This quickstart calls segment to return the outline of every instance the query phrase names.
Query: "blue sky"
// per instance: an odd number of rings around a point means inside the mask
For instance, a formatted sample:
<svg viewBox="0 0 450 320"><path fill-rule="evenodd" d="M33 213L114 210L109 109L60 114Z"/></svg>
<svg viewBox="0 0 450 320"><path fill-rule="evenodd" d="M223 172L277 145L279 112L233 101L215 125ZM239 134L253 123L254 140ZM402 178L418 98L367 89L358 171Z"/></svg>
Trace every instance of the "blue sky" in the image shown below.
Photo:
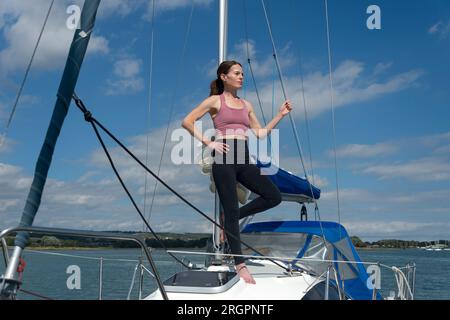
<svg viewBox="0 0 450 320"><path fill-rule="evenodd" d="M351 234L369 240L392 238L433 240L450 238L450 142L449 109L450 3L445 0L396 1L328 0L332 51L341 221ZM183 0L157 0L156 5L152 90L149 96L150 62L151 1L104 0L101 5L96 27L76 90L97 118L145 160L147 132L150 140L149 167L157 171L168 121L170 133L178 127L185 114L206 97L217 64L217 0L196 0L185 53L182 54L192 2ZM319 209L323 220L338 221L328 69L328 60L324 2L313 0L266 1L270 15L288 96L294 103L293 116L300 133L305 158L310 173L309 155L300 77L304 79L315 181L322 191ZM35 225L103 230L141 230L142 224L117 183L91 130L77 109L72 106L58 142L41 207ZM35 164L51 114L73 31L66 29L67 7L83 1L56 1L47 25L21 99L4 144L0 149L0 229L18 224L31 181ZM0 6L0 128L3 132L50 1L3 0ZM276 107L282 102L280 83L273 78L274 66L270 42L260 1L247 0L247 20L250 54L266 115L271 114L273 93ZM170 160L170 151L175 143L168 143L164 153L160 176L205 212L213 213L213 196L208 190L209 182L194 165L175 166ZM210 232L210 224L159 186L150 220L157 231ZM242 1L230 1L229 57L242 61L247 71L247 83L242 93L260 112L246 62L245 18ZM110 143L119 168L142 206L145 193L145 173ZM288 119L280 124L281 165L291 171L303 174ZM297 219L299 208L292 204L284 204L261 215L257 219ZM367 8L374 4L381 8L381 31L366 28ZM149 178L147 192L152 196L154 180ZM146 121L150 95L150 124ZM205 120L205 126L211 126L210 120Z"/></svg>

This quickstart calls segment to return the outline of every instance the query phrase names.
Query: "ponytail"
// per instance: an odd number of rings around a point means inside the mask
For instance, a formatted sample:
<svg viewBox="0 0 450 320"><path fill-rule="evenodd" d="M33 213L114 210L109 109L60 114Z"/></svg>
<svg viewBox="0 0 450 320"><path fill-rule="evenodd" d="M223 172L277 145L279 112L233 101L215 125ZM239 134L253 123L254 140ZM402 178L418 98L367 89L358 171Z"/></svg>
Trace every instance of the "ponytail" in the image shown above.
<svg viewBox="0 0 450 320"><path fill-rule="evenodd" d="M210 96L215 95L219 95L223 93L224 91L224 85L223 81L219 78L217 79L212 81L210 85Z"/></svg>

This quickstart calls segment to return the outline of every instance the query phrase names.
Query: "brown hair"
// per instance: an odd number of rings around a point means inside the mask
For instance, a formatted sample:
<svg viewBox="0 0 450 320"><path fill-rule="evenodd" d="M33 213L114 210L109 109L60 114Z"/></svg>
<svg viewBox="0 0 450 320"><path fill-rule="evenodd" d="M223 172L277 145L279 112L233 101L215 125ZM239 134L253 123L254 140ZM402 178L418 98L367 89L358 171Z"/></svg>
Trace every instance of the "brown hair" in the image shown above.
<svg viewBox="0 0 450 320"><path fill-rule="evenodd" d="M224 91L224 85L223 81L220 77L221 74L228 74L229 70L235 65L239 65L242 67L241 63L238 62L234 60L230 60L232 61L223 61L220 65L217 70L217 78L211 82L210 87L210 96L215 95L219 95L223 93Z"/></svg>

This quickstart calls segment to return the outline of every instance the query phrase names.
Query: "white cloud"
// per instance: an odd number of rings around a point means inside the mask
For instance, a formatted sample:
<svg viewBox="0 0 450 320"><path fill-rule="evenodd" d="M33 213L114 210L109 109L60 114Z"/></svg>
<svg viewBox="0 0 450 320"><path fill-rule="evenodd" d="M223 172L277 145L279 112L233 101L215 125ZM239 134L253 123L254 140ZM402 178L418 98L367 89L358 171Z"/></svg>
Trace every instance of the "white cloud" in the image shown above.
<svg viewBox="0 0 450 320"><path fill-rule="evenodd" d="M122 95L131 94L142 91L144 88L144 83L142 78L132 78L130 79L126 78L124 79L108 80L107 85L108 86L105 93L107 95Z"/></svg>
<svg viewBox="0 0 450 320"><path fill-rule="evenodd" d="M188 7L192 5L193 2L195 6L209 6L212 2L213 4L213 0L160 0L156 2L155 9L156 13L161 12L165 12L182 8ZM148 4L147 14L147 18L151 17L152 7L152 1L149 1Z"/></svg>
<svg viewBox="0 0 450 320"><path fill-rule="evenodd" d="M398 147L392 143L379 143L371 145L352 144L341 147L336 150L337 156L341 158L346 158L350 157L355 158L369 158L379 156L390 155L394 153L398 150ZM328 153L329 157L334 155L334 151L329 151Z"/></svg>
<svg viewBox="0 0 450 320"><path fill-rule="evenodd" d="M253 71L257 82L261 80L261 78L267 78L272 76L275 63L273 56L271 54L261 57L261 53L257 50L255 41L250 39L248 45L248 49ZM235 45L228 55L228 59L238 61L246 68L247 60L247 42L243 40ZM291 51L290 43L289 43L279 50L279 55L280 67L283 69L291 68L297 63L297 59L292 55ZM207 73L212 79L216 78L217 62L216 60L211 60L205 68ZM253 87L250 71L245 76L247 82Z"/></svg>
<svg viewBox="0 0 450 320"><path fill-rule="evenodd" d="M450 144L448 145L442 146L436 149L435 150L436 153L441 154L450 154Z"/></svg>
<svg viewBox="0 0 450 320"><path fill-rule="evenodd" d="M314 186L315 186L320 189L327 187L329 184L329 180L316 174L315 173L313 177L312 175L309 179L311 183L312 182Z"/></svg>
<svg viewBox="0 0 450 320"><path fill-rule="evenodd" d="M370 239L374 238L379 239L398 238L396 239L426 240L447 239L450 235L449 231L450 229L450 223L430 222L393 221L384 222L378 221L347 221L345 224L350 235L360 236L364 239Z"/></svg>
<svg viewBox="0 0 450 320"><path fill-rule="evenodd" d="M375 99L382 96L414 87L423 74L422 70L413 70L391 75L385 80L380 80L376 78L392 67L392 63L380 63L375 66L372 74L365 75L366 66L360 61L346 60L339 64L333 72L334 92L334 107L338 108ZM317 71L306 74L303 78L309 119L312 119L330 110L331 101L329 76L328 72L321 72ZM252 63L264 112L266 115L271 114L272 96L272 88L273 58L270 54L264 58L259 57L254 41L249 41L249 48L253 61ZM302 79L297 76L285 76L284 83L288 98L294 102L294 109L292 113L295 118L302 118L304 114L302 105L296 102L303 101L303 97L300 84ZM282 71L292 69L297 63L296 58L290 54L289 43L279 53ZM241 42L235 46L234 51L230 53L230 58L239 61L246 61L246 42ZM254 91L250 89L247 93L247 100L254 102L256 113L261 117L259 107L255 105L258 100ZM280 105L284 99L283 93L279 84L275 90L275 104ZM217 66L215 61L211 61L207 67L207 73L214 79ZM248 73L246 78L249 88L252 88L251 77Z"/></svg>
<svg viewBox="0 0 450 320"><path fill-rule="evenodd" d="M114 71L115 75L126 78L134 77L140 73L142 65L142 60L138 59L124 59L116 62L114 66Z"/></svg>
<svg viewBox="0 0 450 320"><path fill-rule="evenodd" d="M392 62L386 63L381 62L376 65L374 69L374 75L379 75L384 73L391 68L393 64Z"/></svg>
<svg viewBox="0 0 450 320"><path fill-rule="evenodd" d="M1 128L5 127L3 125L3 120L6 120L7 118L6 105L0 101L0 128Z"/></svg>
<svg viewBox="0 0 450 320"><path fill-rule="evenodd" d="M268 55L262 59L256 47L255 41L249 40L248 49L253 71L256 78L264 78L272 76L275 65L275 61L272 55ZM278 51L278 57L280 64L280 68L285 69L295 66L297 59L293 56L290 42ZM229 55L230 60L235 60L244 64L248 59L247 52L247 41L243 41L234 45L234 50ZM247 73L247 81L251 81L251 75ZM215 75L216 70L212 73Z"/></svg>
<svg viewBox="0 0 450 320"><path fill-rule="evenodd" d="M340 200L349 206L353 204L363 204L367 206L367 208L374 207L378 203L380 208L382 205L385 211L400 211L398 205L402 205L403 210L407 204L409 209L415 208L418 204L429 203L437 203L443 205L450 200L450 189L426 190L412 193L407 190L399 190L394 192L372 191L368 189L356 188L342 188L339 190ZM335 201L336 197L336 191L334 190L321 193L321 201ZM423 207L417 207L418 212L423 212ZM427 206L427 210L432 208Z"/></svg>
<svg viewBox="0 0 450 320"><path fill-rule="evenodd" d="M143 10L145 13L143 16L144 19L150 19L152 11L153 0L106 0L101 2L99 9L99 18L109 17L112 15L126 16L139 10ZM155 13L158 14L192 6L192 0L159 0L155 0ZM193 0L194 4L198 7L206 7L213 3L213 0ZM81 0L75 0L75 3L81 6Z"/></svg>
<svg viewBox="0 0 450 320"><path fill-rule="evenodd" d="M393 164L377 165L362 170L363 173L377 175L381 179L403 178L414 181L445 181L450 180L450 162L446 159L429 157L416 160Z"/></svg>
<svg viewBox="0 0 450 320"><path fill-rule="evenodd" d="M212 210L213 195L209 190L209 177L202 175L197 165L174 165L171 160L172 147L177 143L170 141L171 130L169 135L159 173L159 177L196 206L208 212ZM147 205L149 206L156 181L151 175L147 173L132 159L118 148L111 148L110 152L123 179L135 190L134 194L141 198L145 195L145 178L147 174ZM156 217L155 223L166 222L171 219L180 219L180 215L168 216L161 213L167 212L184 212L183 216L188 219L196 219L197 223L203 219L173 194L159 182L156 191L152 217ZM163 127L150 132L148 161L149 167L154 173L158 173L158 168L162 150L162 145L166 129ZM140 135L128 139L127 145L138 158L145 163L147 144L147 135ZM91 154L90 161L99 170L106 168L108 175L113 176L102 150L98 149ZM182 120L178 119L170 123L170 128L179 128ZM197 155L192 155L194 161ZM118 184L115 180L111 184ZM196 227L193 221L191 226Z"/></svg>
<svg viewBox="0 0 450 320"><path fill-rule="evenodd" d="M22 172L21 168L4 163L0 163L0 184L2 192L2 195L6 195L12 192L22 191L26 190L27 184L31 183L31 179L25 177Z"/></svg>
<svg viewBox="0 0 450 320"><path fill-rule="evenodd" d="M133 1L125 0L107 0L101 2L99 9L99 17L109 16L113 14L117 14L121 16L125 16L137 9L145 3L145 0L131 0Z"/></svg>
<svg viewBox="0 0 450 320"><path fill-rule="evenodd" d="M419 70L414 70L390 76L386 81L377 81L375 76L371 74L370 78L376 79L368 83L367 77L363 75L365 69L363 63L356 61L347 60L338 65L333 73L334 83L334 107L337 108L371 100L382 96L407 89L417 85L417 80L422 76L423 72ZM307 107L309 119L312 119L330 110L331 101L329 76L328 73L314 72L304 75L304 81L305 95L307 102ZM301 79L298 77L285 77L285 88L289 99L295 102L303 100L300 83ZM272 81L263 81L259 87L260 97L263 105L265 114L272 112L269 109L272 104ZM294 107L293 116L297 118L303 117L303 106L295 104ZM281 90L277 89L275 93L275 100L277 105L280 105L284 98ZM249 101L257 101L255 92L249 92ZM259 108L256 108L256 112L259 113Z"/></svg>
<svg viewBox="0 0 450 320"><path fill-rule="evenodd" d="M11 152L14 142L10 139L5 136L4 133L1 133L0 136L0 154L5 154L9 152Z"/></svg>
<svg viewBox="0 0 450 320"><path fill-rule="evenodd" d="M378 176L381 180L385 180L395 178L404 178L410 181L445 181L450 179L450 175L446 173L450 167L450 161L448 157L450 153L450 132L417 137L412 137L386 141L374 144L351 144L342 146L337 149L337 153L339 157L357 161L350 164L353 169L354 173L372 174ZM388 156L396 155L403 158L411 153L412 151L415 157L419 154L427 155L415 160L411 159L408 160L388 160ZM326 151L330 157L334 155L333 151ZM361 159L367 158L368 162L362 162Z"/></svg>
<svg viewBox="0 0 450 320"><path fill-rule="evenodd" d="M440 21L436 23L428 29L428 33L432 35L438 35L441 39L445 39L450 33L450 21L445 22L441 21Z"/></svg>
<svg viewBox="0 0 450 320"><path fill-rule="evenodd" d="M364 189L350 188L341 188L339 191L339 197L341 201L350 203L361 202L373 201L380 198L377 196ZM337 194L335 190L331 191L321 192L321 200L328 201L336 201Z"/></svg>
<svg viewBox="0 0 450 320"><path fill-rule="evenodd" d="M106 95L117 95L132 94L144 90L144 79L140 75L142 68L142 60L140 59L125 58L119 60L114 63L114 72L115 78L107 81Z"/></svg>
<svg viewBox="0 0 450 320"><path fill-rule="evenodd" d="M137 216L117 182L101 150L97 150L91 156L90 161L95 170L74 181L62 181L50 180L47 185L36 224L49 226L106 230L141 230L142 223ZM349 188L341 188L340 193L342 221L352 234L365 238L408 237L415 238L417 229L411 225L402 229L394 223L386 227L386 232L380 228L382 222L372 222L371 217L375 214L381 221L393 216L397 222L425 211L425 207L438 220L438 213L442 218L447 214L449 191L442 190L438 192L431 190L413 194L406 190L393 193L380 191L376 193L365 189ZM152 226L159 231L171 231L210 232L211 225L163 187L159 186L157 191L151 220ZM213 207L213 198L208 189L209 178L200 174L197 166L174 166L170 161L170 149L175 144L169 141L163 161L160 176L184 196L210 215ZM4 164L0 167L0 189L10 193L0 195L0 201L6 209L0 212L3 218L0 224L5 227L16 224L31 181L18 167ZM129 158L116 148L112 148L111 152L118 168L142 209L143 186L145 174L143 170L138 168ZM159 160L165 128L152 130L150 137L149 159L150 167L156 172ZM333 213L333 205L336 201L336 193L328 185L325 178L325 184L319 204L322 212L322 218ZM141 135L127 139L130 147L140 159L145 159L146 135ZM412 217L410 223L429 227L427 233L423 230L423 237L429 237L441 230L436 226L447 224L444 218L432 225L424 225L428 222L415 221ZM279 220L280 215L273 213L279 210L287 211L281 207L268 214L260 215L265 219L272 217ZM152 195L155 180L149 176L147 192ZM179 127L180 119L171 122L170 128ZM376 228L367 227L373 223L379 223ZM351 225L354 221L361 225ZM148 197L147 210L150 201ZM423 204L435 203L429 206Z"/></svg>
<svg viewBox="0 0 450 320"><path fill-rule="evenodd" d="M0 28L3 32L4 37L6 41L6 46L0 53L0 68L6 73L25 68L29 61L45 17L49 5L49 1L37 0L31 5L26 1L3 1L0 10ZM54 5L36 54L33 64L33 70L53 70L61 67L65 61L73 36L73 32L66 27L66 21L68 17L65 10L68 2L64 1L55 1ZM93 36L91 40L88 52L91 54L98 53L104 54L109 52L108 41L106 38L99 36Z"/></svg>
<svg viewBox="0 0 450 320"><path fill-rule="evenodd" d="M95 225L96 230L114 228L116 222L131 220L135 217L130 207L120 204L125 195L117 184L103 184L96 181L62 181L49 178L45 187L40 208L35 221L36 225L54 226L70 228L81 227L93 219L102 219L102 223ZM1 210L0 229L17 225L19 221L32 180L21 168L0 162L0 198ZM123 213L118 220L111 219L112 213Z"/></svg>
<svg viewBox="0 0 450 320"><path fill-rule="evenodd" d="M3 213L8 211L12 208L17 207L19 204L19 200L17 199L0 199L0 213Z"/></svg>
<svg viewBox="0 0 450 320"><path fill-rule="evenodd" d="M418 144L419 143L424 146L430 148L441 148L449 143L450 143L450 132L446 132L448 133L443 133L421 137L417 139L416 139Z"/></svg>

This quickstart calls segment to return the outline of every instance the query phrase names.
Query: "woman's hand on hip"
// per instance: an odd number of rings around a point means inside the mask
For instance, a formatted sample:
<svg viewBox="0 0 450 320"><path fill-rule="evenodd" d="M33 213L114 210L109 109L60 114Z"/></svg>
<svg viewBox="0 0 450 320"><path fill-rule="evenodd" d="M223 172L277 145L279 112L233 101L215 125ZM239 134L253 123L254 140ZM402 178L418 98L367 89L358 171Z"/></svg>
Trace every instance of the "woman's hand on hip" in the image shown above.
<svg viewBox="0 0 450 320"><path fill-rule="evenodd" d="M218 152L221 154L226 153L228 152L230 148L229 145L221 142L213 141L215 142L212 142L208 143L207 147Z"/></svg>

